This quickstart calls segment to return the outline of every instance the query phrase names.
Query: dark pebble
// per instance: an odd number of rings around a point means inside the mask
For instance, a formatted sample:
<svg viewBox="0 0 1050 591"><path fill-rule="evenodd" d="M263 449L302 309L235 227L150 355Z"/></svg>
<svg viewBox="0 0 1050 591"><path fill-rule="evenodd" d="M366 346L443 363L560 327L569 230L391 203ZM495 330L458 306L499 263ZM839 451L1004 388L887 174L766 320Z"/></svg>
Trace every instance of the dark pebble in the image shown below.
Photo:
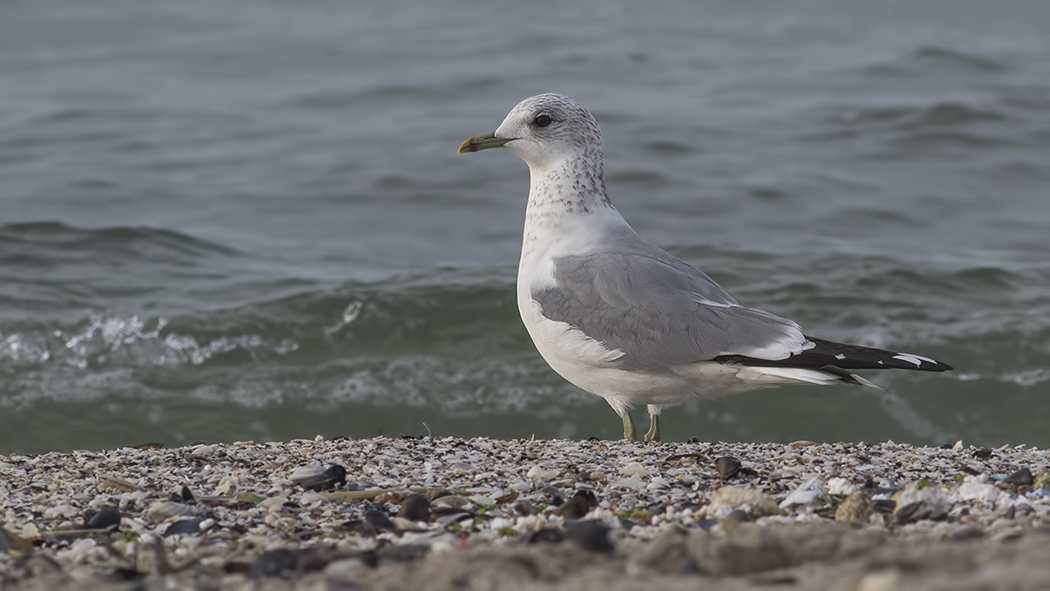
<svg viewBox="0 0 1050 591"><path fill-rule="evenodd" d="M562 504L554 511L555 515L561 516L566 519L578 519L583 517L597 506L597 499L593 492L589 490L581 489L574 494L570 499Z"/></svg>
<svg viewBox="0 0 1050 591"><path fill-rule="evenodd" d="M715 467L718 473L725 479L733 478L741 469L741 463L737 458L727 456L717 458L714 462Z"/></svg>
<svg viewBox="0 0 1050 591"><path fill-rule="evenodd" d="M23 576L27 578L40 578L48 576L53 576L63 572L62 566L54 559L40 552L30 552L16 558L13 563L13 567L18 570L22 571Z"/></svg>
<svg viewBox="0 0 1050 591"><path fill-rule="evenodd" d="M403 563L418 561L424 558L429 554L431 547L426 544L403 544L399 545L380 546L375 552L376 559L378 564Z"/></svg>
<svg viewBox="0 0 1050 591"><path fill-rule="evenodd" d="M954 541L969 541L983 538L985 534L982 530L976 527L966 527L951 534L950 539Z"/></svg>
<svg viewBox="0 0 1050 591"><path fill-rule="evenodd" d="M364 516L364 521L376 531L392 531L396 530L396 526L385 512L377 509L368 509Z"/></svg>
<svg viewBox="0 0 1050 591"><path fill-rule="evenodd" d="M174 535L188 535L200 533L200 527L201 519L189 518L191 519L184 519L170 524L165 530L162 537L166 537Z"/></svg>
<svg viewBox="0 0 1050 591"><path fill-rule="evenodd" d="M332 490L338 486L346 484L347 470L342 466L333 464L327 468L324 472L316 476L304 480L299 483L305 490L318 491L318 492Z"/></svg>
<svg viewBox="0 0 1050 591"><path fill-rule="evenodd" d="M1020 486L1024 485L1031 486L1034 481L1031 471L1026 467L1024 467L1011 474L1004 478L1002 482L1008 484Z"/></svg>
<svg viewBox="0 0 1050 591"><path fill-rule="evenodd" d="M464 521L473 519L474 514L468 511L460 509L452 509L441 512L439 515L436 511L435 513L436 517L435 522L443 526L447 526Z"/></svg>
<svg viewBox="0 0 1050 591"><path fill-rule="evenodd" d="M530 535L528 542L529 544L546 543L561 543L566 539L566 535L563 530L550 528L552 529L544 529L537 531Z"/></svg>
<svg viewBox="0 0 1050 591"><path fill-rule="evenodd" d="M748 513L744 511L738 509L733 511L724 518L728 520L733 520L739 523L744 523L753 521L752 516Z"/></svg>
<svg viewBox="0 0 1050 591"><path fill-rule="evenodd" d="M903 506L894 513L894 522L898 524L905 524L914 522L925 519L928 510L924 503L920 502L916 502Z"/></svg>
<svg viewBox="0 0 1050 591"><path fill-rule="evenodd" d="M559 506L566 501L563 494L560 490L553 486L548 485L542 488L540 492L544 493L550 497L551 499L550 505Z"/></svg>
<svg viewBox="0 0 1050 591"><path fill-rule="evenodd" d="M992 456L993 450L988 448L983 448L973 452L973 457L978 460L985 461L989 460Z"/></svg>
<svg viewBox="0 0 1050 591"><path fill-rule="evenodd" d="M415 522L429 522L431 514L430 505L430 501L426 496L418 494L412 494L405 498L402 502L399 510L397 516Z"/></svg>
<svg viewBox="0 0 1050 591"><path fill-rule="evenodd" d="M85 513L85 525L91 529L102 529L116 527L121 523L121 514L118 508L114 506L104 506L96 511L90 510Z"/></svg>
<svg viewBox="0 0 1050 591"><path fill-rule="evenodd" d="M566 537L587 551L598 553L605 553L612 552L615 548L608 538L610 528L603 523L590 520L578 520L565 523Z"/></svg>
<svg viewBox="0 0 1050 591"><path fill-rule="evenodd" d="M262 578L282 575L288 573L292 573L296 571L298 567L298 557L296 553L287 549L279 549L266 552L260 555L252 566L250 577L255 578Z"/></svg>
<svg viewBox="0 0 1050 591"><path fill-rule="evenodd" d="M874 502L877 509L882 512L892 512L896 507L896 501L889 499L875 499Z"/></svg>
<svg viewBox="0 0 1050 591"><path fill-rule="evenodd" d="M584 517L589 511L589 507L585 499L574 497L557 507L553 514L563 517L565 519L578 519Z"/></svg>
<svg viewBox="0 0 1050 591"><path fill-rule="evenodd" d="M195 503L196 500L191 490L187 486L183 486L181 490L181 500L186 503Z"/></svg>
<svg viewBox="0 0 1050 591"><path fill-rule="evenodd" d="M536 512L533 506L530 502L522 500L514 504L514 508L517 513L522 516L527 516L535 514Z"/></svg>
<svg viewBox="0 0 1050 591"><path fill-rule="evenodd" d="M12 537L0 526L0 553L6 554L10 551L16 549L16 545Z"/></svg>
<svg viewBox="0 0 1050 591"><path fill-rule="evenodd" d="M131 568L123 567L115 567L110 570L101 570L95 571L108 580L115 582L126 582L139 581L147 576L147 573Z"/></svg>
<svg viewBox="0 0 1050 591"><path fill-rule="evenodd" d="M698 523L699 527L704 531L710 531L714 526L718 524L718 521L715 519L704 519Z"/></svg>

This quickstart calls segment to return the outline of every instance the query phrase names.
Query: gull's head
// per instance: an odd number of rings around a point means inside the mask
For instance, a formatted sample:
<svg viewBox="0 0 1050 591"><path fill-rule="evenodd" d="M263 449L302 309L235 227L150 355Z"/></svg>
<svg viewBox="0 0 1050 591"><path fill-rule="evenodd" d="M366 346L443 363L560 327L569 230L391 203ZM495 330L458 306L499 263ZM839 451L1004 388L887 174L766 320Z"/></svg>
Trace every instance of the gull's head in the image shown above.
<svg viewBox="0 0 1050 591"><path fill-rule="evenodd" d="M601 155L601 134L598 124L589 112L569 97L556 94L542 94L527 98L514 107L494 133L474 137L467 140L460 146L458 153L474 152L490 148L506 148L520 157L532 168L544 168L553 163L576 157L596 160L600 167Z"/></svg>

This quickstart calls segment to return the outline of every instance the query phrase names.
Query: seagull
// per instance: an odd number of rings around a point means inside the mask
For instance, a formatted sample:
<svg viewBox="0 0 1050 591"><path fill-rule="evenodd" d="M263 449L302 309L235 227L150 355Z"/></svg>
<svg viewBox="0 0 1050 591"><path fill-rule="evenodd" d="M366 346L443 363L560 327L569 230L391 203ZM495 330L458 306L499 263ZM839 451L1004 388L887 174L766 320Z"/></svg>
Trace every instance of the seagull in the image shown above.
<svg viewBox="0 0 1050 591"><path fill-rule="evenodd" d="M470 138L457 149L460 154L501 147L515 154L529 166L530 182L517 284L517 300L520 316L539 353L554 371L577 387L604 398L622 420L624 439L635 440L635 427L628 410L635 405L647 404L651 425L643 440L660 441L659 416L663 408L695 399L708 400L732 394L788 384L852 384L879 388L852 370L899 369L940 372L952 369L949 365L918 355L839 343L807 336L797 323L762 310L744 306L703 272L641 238L611 203L604 184L601 133L595 117L571 98L557 94L540 94L519 102L494 132Z"/></svg>

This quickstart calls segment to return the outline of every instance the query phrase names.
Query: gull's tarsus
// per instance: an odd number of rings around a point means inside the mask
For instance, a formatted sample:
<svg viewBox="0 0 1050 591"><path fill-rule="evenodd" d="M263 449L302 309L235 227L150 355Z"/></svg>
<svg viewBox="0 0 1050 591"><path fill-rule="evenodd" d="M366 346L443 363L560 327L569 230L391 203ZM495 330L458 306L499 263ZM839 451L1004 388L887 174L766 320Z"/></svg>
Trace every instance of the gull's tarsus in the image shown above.
<svg viewBox="0 0 1050 591"><path fill-rule="evenodd" d="M629 412L625 411L621 414L623 425L623 439L631 441L635 440L636 434L635 426Z"/></svg>

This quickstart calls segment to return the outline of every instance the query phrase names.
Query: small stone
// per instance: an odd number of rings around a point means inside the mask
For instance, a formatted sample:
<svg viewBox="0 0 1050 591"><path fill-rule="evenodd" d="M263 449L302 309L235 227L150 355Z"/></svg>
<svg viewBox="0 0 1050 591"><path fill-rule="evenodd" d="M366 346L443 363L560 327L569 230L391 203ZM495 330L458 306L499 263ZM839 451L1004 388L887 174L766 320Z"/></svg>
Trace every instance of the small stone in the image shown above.
<svg viewBox="0 0 1050 591"><path fill-rule="evenodd" d="M490 496L477 494L479 495L473 495L468 499L473 503L480 506L492 506L497 504L496 499Z"/></svg>
<svg viewBox="0 0 1050 591"><path fill-rule="evenodd" d="M894 521L899 524L905 524L927 519L932 520L938 520L946 517L950 506L947 496L941 488L937 486L920 488L913 486L909 486L902 491L897 498L897 504L894 513Z"/></svg>
<svg viewBox="0 0 1050 591"><path fill-rule="evenodd" d="M578 519L582 518L590 512L593 508L597 507L597 499L593 492L588 490L579 490L570 499L558 507L553 513L566 519Z"/></svg>
<svg viewBox="0 0 1050 591"><path fill-rule="evenodd" d="M436 524L446 527L463 521L472 520L473 518L473 514L463 510L452 510L438 514L434 520Z"/></svg>
<svg viewBox="0 0 1050 591"><path fill-rule="evenodd" d="M828 488L828 494L835 495L843 495L848 496L857 491L857 485L848 479L836 477L829 480L827 484Z"/></svg>
<svg viewBox="0 0 1050 591"><path fill-rule="evenodd" d="M819 477L813 477L801 485L779 504L780 508L786 508L795 505L808 505L813 503L817 500L824 494Z"/></svg>
<svg viewBox="0 0 1050 591"><path fill-rule="evenodd" d="M729 479L736 475L741 470L741 462L736 458L729 456L724 456L716 459L714 463L716 471L721 475L723 479Z"/></svg>
<svg viewBox="0 0 1050 591"><path fill-rule="evenodd" d="M404 519L415 522L429 522L431 517L430 502L426 496L418 494L412 494L405 498L402 502L399 510L397 516Z"/></svg>
<svg viewBox="0 0 1050 591"><path fill-rule="evenodd" d="M557 477L561 470L553 469L545 469L538 465L534 465L526 474L527 477L536 480L548 481Z"/></svg>
<svg viewBox="0 0 1050 591"><path fill-rule="evenodd" d="M983 448L977 450L973 452L973 457L978 460L982 461L986 461L990 459L994 450L987 448Z"/></svg>
<svg viewBox="0 0 1050 591"><path fill-rule="evenodd" d="M467 506L470 502L468 498L458 495L446 495L435 498L433 502L434 506L440 506L452 508L462 508Z"/></svg>
<svg viewBox="0 0 1050 591"><path fill-rule="evenodd" d="M364 521L377 532L386 531L396 531L396 526L386 513L377 509L371 509L365 512Z"/></svg>
<svg viewBox="0 0 1050 591"><path fill-rule="evenodd" d="M326 576L338 579L346 579L352 577L363 568L367 568L367 564L359 558L347 558L334 561L327 565L323 571ZM342 589L342 587L335 586L330 583L328 589Z"/></svg>
<svg viewBox="0 0 1050 591"><path fill-rule="evenodd" d="M293 473L289 478L306 490L319 491L330 491L341 485L346 483L347 470L342 466L333 464L317 475L315 467L300 474ZM312 475L306 475L311 472L315 473Z"/></svg>
<svg viewBox="0 0 1050 591"><path fill-rule="evenodd" d="M566 523L566 537L587 551L599 553L611 553L615 548L608 538L610 528L603 523L591 520L578 520Z"/></svg>
<svg viewBox="0 0 1050 591"><path fill-rule="evenodd" d="M88 528L95 529L115 528L121 523L121 513L117 507L107 505L100 508L89 515L85 514L85 524Z"/></svg>
<svg viewBox="0 0 1050 591"><path fill-rule="evenodd" d="M251 573L251 578L262 578L274 576L278 576L296 571L298 567L298 556L293 551L286 549L279 549L266 552L260 555L252 566Z"/></svg>
<svg viewBox="0 0 1050 591"><path fill-rule="evenodd" d="M644 487L646 483L636 476L612 482L609 486L612 488L633 489L639 489Z"/></svg>
<svg viewBox="0 0 1050 591"><path fill-rule="evenodd" d="M45 519L66 518L73 518L79 513L77 509L70 505L66 504L61 504L44 510L43 516Z"/></svg>
<svg viewBox="0 0 1050 591"><path fill-rule="evenodd" d="M670 486L667 480L661 477L657 476L657 477L652 478L647 486L648 490L658 491L662 491L667 490Z"/></svg>
<svg viewBox="0 0 1050 591"><path fill-rule="evenodd" d="M194 518L190 518L180 520L170 524L165 530L162 536L167 537L174 535L190 535L199 533L201 529L200 527L202 520Z"/></svg>
<svg viewBox="0 0 1050 591"><path fill-rule="evenodd" d="M234 476L226 476L220 483L215 492L215 496L231 497L235 496L238 486L238 479Z"/></svg>
<svg viewBox="0 0 1050 591"><path fill-rule="evenodd" d="M379 493L374 497L373 502L380 504L388 504L400 503L402 498L401 492L393 491L384 491Z"/></svg>
<svg viewBox="0 0 1050 591"><path fill-rule="evenodd" d="M550 498L550 504L554 506L559 506L566 501L562 492L556 487L548 485L539 490Z"/></svg>
<svg viewBox="0 0 1050 591"><path fill-rule="evenodd" d="M187 504L168 501L159 501L151 504L147 512L147 518L152 523L161 523L174 517L187 516L196 516L197 510L193 507Z"/></svg>
<svg viewBox="0 0 1050 591"><path fill-rule="evenodd" d="M995 502L998 498L1002 491L990 484L982 481L977 477L967 475L962 484L958 487L957 492L961 500L977 500Z"/></svg>
<svg viewBox="0 0 1050 591"><path fill-rule="evenodd" d="M1037 477L1033 483L1033 488L1037 489L1050 490L1047 486L1050 486L1050 472L1044 471Z"/></svg>
<svg viewBox="0 0 1050 591"><path fill-rule="evenodd" d="M741 487L721 487L713 496L706 512L707 517L718 518L723 517L738 509L748 512L754 517L779 514L779 509L773 498L760 491Z"/></svg>
<svg viewBox="0 0 1050 591"><path fill-rule="evenodd" d="M1028 467L1023 467L1004 478L1001 482L1004 484L1018 486L1032 486L1034 479L1032 474Z"/></svg>
<svg viewBox="0 0 1050 591"><path fill-rule="evenodd" d="M0 525L0 552L5 554L10 551L32 552L33 548L33 544L30 540L7 531Z"/></svg>
<svg viewBox="0 0 1050 591"><path fill-rule="evenodd" d="M866 575L858 584L857 591L894 591L900 588L901 578L899 571L895 569L886 569Z"/></svg>
<svg viewBox="0 0 1050 591"><path fill-rule="evenodd" d="M508 493L495 498L496 502L500 504L505 504L513 502L519 497L519 493L515 491L512 491Z"/></svg>
<svg viewBox="0 0 1050 591"><path fill-rule="evenodd" d="M647 469L639 462L630 462L621 469L621 475L628 477L639 477L641 478L648 477L649 473Z"/></svg>
<svg viewBox="0 0 1050 591"><path fill-rule="evenodd" d="M861 491L857 491L848 496L837 508L835 514L835 521L841 521L867 523L875 511L875 504L872 498L867 494Z"/></svg>
<svg viewBox="0 0 1050 591"><path fill-rule="evenodd" d="M562 543L566 538L566 532L563 530L551 528L546 528L533 532L528 539L528 544L547 543Z"/></svg>
<svg viewBox="0 0 1050 591"><path fill-rule="evenodd" d="M180 500L183 502L192 504L196 502L196 499L189 487L184 485L181 489L179 494L177 497L173 495L173 500L177 501Z"/></svg>

